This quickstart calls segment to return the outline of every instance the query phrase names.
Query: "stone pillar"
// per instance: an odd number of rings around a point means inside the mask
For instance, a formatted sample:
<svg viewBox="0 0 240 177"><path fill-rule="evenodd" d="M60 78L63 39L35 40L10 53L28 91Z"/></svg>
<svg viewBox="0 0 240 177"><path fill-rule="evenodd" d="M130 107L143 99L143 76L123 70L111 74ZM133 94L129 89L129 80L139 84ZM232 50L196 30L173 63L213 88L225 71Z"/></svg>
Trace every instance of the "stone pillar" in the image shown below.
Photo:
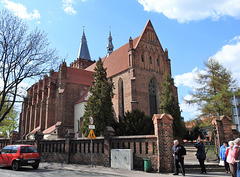
<svg viewBox="0 0 240 177"><path fill-rule="evenodd" d="M173 170L173 158L172 154L173 138L173 117L169 114L154 114L153 119L154 128L155 134L157 138L157 153L158 157L157 162L158 160L158 167L157 165L158 172L172 172Z"/></svg>
<svg viewBox="0 0 240 177"><path fill-rule="evenodd" d="M110 168L111 158L111 139L113 135L114 137L115 133L115 132L113 128L109 126L107 126L104 131L104 153L108 158L107 157L108 161L105 164L105 166L109 166Z"/></svg>

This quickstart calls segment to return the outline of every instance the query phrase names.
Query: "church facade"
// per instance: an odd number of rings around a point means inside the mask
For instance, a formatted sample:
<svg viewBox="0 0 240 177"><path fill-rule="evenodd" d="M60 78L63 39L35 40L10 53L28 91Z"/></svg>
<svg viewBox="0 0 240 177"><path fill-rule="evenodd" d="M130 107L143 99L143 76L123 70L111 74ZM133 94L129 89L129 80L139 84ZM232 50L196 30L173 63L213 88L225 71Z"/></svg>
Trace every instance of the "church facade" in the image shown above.
<svg viewBox="0 0 240 177"><path fill-rule="evenodd" d="M77 136L82 136L79 130L81 126L81 118L84 111L84 107L91 83L92 79L92 73L94 72L95 62L91 61L84 31L79 51L78 59L72 63L67 67L64 61L60 66L58 72L51 71L49 78L48 75L28 89L28 95L23 104L20 122L20 133L27 138L32 134L39 129L44 132L57 132L59 137L64 137L64 132L68 129L73 129ZM116 119L123 115L125 111L130 111L134 109L139 109L143 111L148 115L153 116L153 114L160 113L159 109L161 85L164 73L171 75L171 62L169 58L167 49L163 50L160 42L150 20L149 20L145 26L141 35L133 40L130 36L128 43L113 51L112 37L110 32L109 35L107 49L107 54L102 60L105 68L107 68L107 77L113 81L115 87L114 91L113 106ZM173 89L177 101L177 88L173 85Z"/></svg>

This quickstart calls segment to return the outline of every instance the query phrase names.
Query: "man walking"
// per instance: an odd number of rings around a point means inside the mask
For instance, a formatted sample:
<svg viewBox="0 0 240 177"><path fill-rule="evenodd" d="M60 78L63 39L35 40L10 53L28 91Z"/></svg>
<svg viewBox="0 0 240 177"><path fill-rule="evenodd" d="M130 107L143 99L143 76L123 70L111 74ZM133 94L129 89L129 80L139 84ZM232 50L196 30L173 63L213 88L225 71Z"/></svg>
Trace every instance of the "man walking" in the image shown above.
<svg viewBox="0 0 240 177"><path fill-rule="evenodd" d="M179 164L182 172L182 175L185 176L184 161L184 155L186 155L186 149L181 145L180 145L178 140L174 140L173 144L174 142L174 144L172 148L173 155L174 159L174 174L172 175L178 175L179 171Z"/></svg>

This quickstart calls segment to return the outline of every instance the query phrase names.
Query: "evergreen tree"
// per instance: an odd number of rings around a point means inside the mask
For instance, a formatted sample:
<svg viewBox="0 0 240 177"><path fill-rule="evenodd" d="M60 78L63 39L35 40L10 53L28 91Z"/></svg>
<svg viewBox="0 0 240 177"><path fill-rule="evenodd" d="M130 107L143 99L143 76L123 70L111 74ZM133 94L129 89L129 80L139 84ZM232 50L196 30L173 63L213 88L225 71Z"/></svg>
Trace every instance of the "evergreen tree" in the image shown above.
<svg viewBox="0 0 240 177"><path fill-rule="evenodd" d="M239 88L237 92L236 81L232 78L231 73L218 62L212 58L209 58L205 64L205 68L204 72L199 72L198 77L194 80L201 86L197 88L194 88L194 92L191 92L192 98L191 100L185 100L187 103L192 104L194 103L198 105L201 112L201 116L207 116L226 115L232 118L231 108L232 106L229 100L233 97L234 93L236 96L239 95Z"/></svg>
<svg viewBox="0 0 240 177"><path fill-rule="evenodd" d="M154 133L154 128L152 118L151 120L150 116L145 115L145 113L144 112L137 109L134 110L126 112L124 116L119 118L119 123L116 124L116 127L114 127L116 132L116 135L120 136L127 135L150 135Z"/></svg>
<svg viewBox="0 0 240 177"><path fill-rule="evenodd" d="M106 70L103 66L103 62L102 61L100 57L98 62L97 60L96 66L94 70L95 72L93 75L94 78L92 82L92 86L90 89L90 95L88 99L88 101L85 107L84 117L83 124L81 128L81 130L86 137L89 133L88 125L90 124L89 121L89 117L92 116L94 120L94 124L96 128L94 131L97 137L98 136L102 136L104 132L105 127L108 126L114 126L115 122L113 111L113 107L112 99L114 94L113 93L113 89L114 87L112 81L108 80Z"/></svg>
<svg viewBox="0 0 240 177"><path fill-rule="evenodd" d="M177 99L174 95L172 87L173 87L173 81L169 75L165 74L164 77L164 81L162 84L162 89L160 95L160 112L162 113L166 113L172 115L173 119L173 134L175 138L181 138L183 137L186 130L180 110Z"/></svg>

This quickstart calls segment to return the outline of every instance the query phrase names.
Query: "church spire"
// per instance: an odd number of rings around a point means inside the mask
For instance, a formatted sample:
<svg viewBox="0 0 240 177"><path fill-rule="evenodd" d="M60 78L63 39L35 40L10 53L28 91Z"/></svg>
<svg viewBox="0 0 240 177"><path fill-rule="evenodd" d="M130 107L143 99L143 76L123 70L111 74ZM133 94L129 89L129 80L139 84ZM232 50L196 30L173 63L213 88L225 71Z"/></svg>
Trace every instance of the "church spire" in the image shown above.
<svg viewBox="0 0 240 177"><path fill-rule="evenodd" d="M84 59L91 60L90 55L88 48L87 42L84 30L84 26L83 29L83 33L82 38L80 44L80 46L78 55L77 59L78 58Z"/></svg>
<svg viewBox="0 0 240 177"><path fill-rule="evenodd" d="M109 34L107 48L107 56L111 56L110 55L113 51L113 47L114 49L112 42L111 30L110 32L109 30Z"/></svg>

